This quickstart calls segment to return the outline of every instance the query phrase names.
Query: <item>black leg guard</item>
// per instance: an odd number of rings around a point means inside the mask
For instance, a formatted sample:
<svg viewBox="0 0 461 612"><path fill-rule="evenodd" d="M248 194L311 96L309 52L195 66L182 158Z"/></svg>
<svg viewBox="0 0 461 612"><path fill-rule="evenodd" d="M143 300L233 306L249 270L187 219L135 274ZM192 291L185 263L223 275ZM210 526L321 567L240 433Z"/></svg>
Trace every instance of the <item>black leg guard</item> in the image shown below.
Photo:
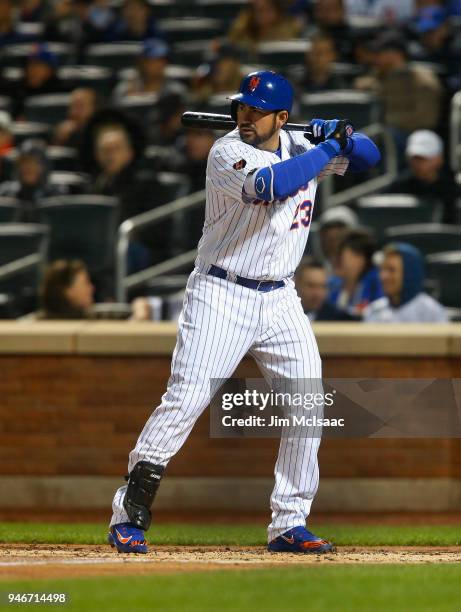
<svg viewBox="0 0 461 612"><path fill-rule="evenodd" d="M137 463L131 472L128 478L128 485L123 504L130 520L136 527L145 530L149 529L151 522L151 513L150 508L157 492L165 469L163 466L155 465L145 461L142 461Z"/></svg>

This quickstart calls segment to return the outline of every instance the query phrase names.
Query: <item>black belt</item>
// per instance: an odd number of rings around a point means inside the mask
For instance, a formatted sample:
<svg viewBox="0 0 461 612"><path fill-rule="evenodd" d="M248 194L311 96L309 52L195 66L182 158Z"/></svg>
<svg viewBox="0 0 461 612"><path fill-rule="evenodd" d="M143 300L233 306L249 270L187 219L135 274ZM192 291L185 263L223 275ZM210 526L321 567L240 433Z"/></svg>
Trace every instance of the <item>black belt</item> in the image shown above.
<svg viewBox="0 0 461 612"><path fill-rule="evenodd" d="M214 265L211 265L207 273L213 276L233 282L239 285L259 291L268 292L282 287L285 285L284 281L266 280L268 281L259 281L255 279L249 279L230 273L223 269Z"/></svg>

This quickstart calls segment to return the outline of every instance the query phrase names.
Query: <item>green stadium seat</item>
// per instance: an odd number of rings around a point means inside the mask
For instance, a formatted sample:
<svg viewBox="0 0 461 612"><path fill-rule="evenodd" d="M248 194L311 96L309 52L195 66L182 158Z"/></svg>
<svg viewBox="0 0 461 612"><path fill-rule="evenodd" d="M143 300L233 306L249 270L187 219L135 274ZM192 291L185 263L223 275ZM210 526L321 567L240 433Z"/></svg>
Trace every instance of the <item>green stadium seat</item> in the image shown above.
<svg viewBox="0 0 461 612"><path fill-rule="evenodd" d="M146 94L138 94L127 96L120 101L117 106L135 119L145 124L149 115L152 111L158 100L158 94L144 93Z"/></svg>
<svg viewBox="0 0 461 612"><path fill-rule="evenodd" d="M174 43L206 39L210 40L218 37L224 33L226 29L225 23L219 19L187 17L167 19L158 20L157 24L159 31L170 43Z"/></svg>
<svg viewBox="0 0 461 612"><path fill-rule="evenodd" d="M13 222L20 206L20 202L16 199L11 197L0 197L0 224L6 223Z"/></svg>
<svg viewBox="0 0 461 612"><path fill-rule="evenodd" d="M272 69L283 71L296 65L303 65L306 52L310 47L309 41L297 39L295 40L281 41L277 41L259 44L256 53L256 60L258 64L266 65Z"/></svg>
<svg viewBox="0 0 461 612"><path fill-rule="evenodd" d="M460 289L461 283L461 250L460 251L436 253L426 256L426 273L428 278L434 281L436 288L435 297L445 306L461 308L461 293Z"/></svg>
<svg viewBox="0 0 461 612"><path fill-rule="evenodd" d="M67 116L70 100L70 94L64 93L62 94L51 94L31 96L25 101L25 116L27 121L32 122L40 122L54 126L64 120Z"/></svg>
<svg viewBox="0 0 461 612"><path fill-rule="evenodd" d="M48 146L46 150L47 156L51 163L51 165L54 171L63 172L74 172L77 165L77 154L76 150L70 147L54 146Z"/></svg>
<svg viewBox="0 0 461 612"><path fill-rule="evenodd" d="M118 200L110 197L95 195L73 195L69 196L59 196L43 199L38 206L38 212L41 222L50 227L50 240L47 258L51 261L57 259L80 259L85 262L91 273L97 274L109 268L112 263L116 225Z"/></svg>
<svg viewBox="0 0 461 612"><path fill-rule="evenodd" d="M317 93L305 94L301 97L300 112L301 116L307 121L314 117L320 117L325 119L342 118L346 118L350 119L356 129L361 129L372 124L379 123L381 116L381 109L379 100L374 94L352 90L335 90Z"/></svg>
<svg viewBox="0 0 461 612"><path fill-rule="evenodd" d="M155 201L156 205L162 205L187 195L189 192L189 180L186 174L170 172L159 172L156 176L158 187L155 194Z"/></svg>
<svg viewBox="0 0 461 612"><path fill-rule="evenodd" d="M48 141L52 127L48 124L39 122L29 122L25 121L23 122L14 122L12 128L12 132L14 136L16 148L20 146L23 141L30 139L38 139Z"/></svg>
<svg viewBox="0 0 461 612"><path fill-rule="evenodd" d="M426 224L413 224L390 227L385 230L385 239L388 241L396 241L407 242L415 246L425 255L450 251L461 251L461 229L455 226L435 223L428 223Z"/></svg>
<svg viewBox="0 0 461 612"><path fill-rule="evenodd" d="M392 226L420 223L430 223L434 218L434 210L435 206L425 200L420 199L414 196L405 194L380 194L360 198L357 202L355 209L361 225L372 229L378 241L383 242L385 229Z"/></svg>
<svg viewBox="0 0 461 612"><path fill-rule="evenodd" d="M64 192L70 194L81 194L88 190L87 189L89 180L88 176L80 172L62 171L55 170L51 172L49 176L49 183L58 187L62 187Z"/></svg>
<svg viewBox="0 0 461 612"><path fill-rule="evenodd" d="M207 57L211 52L211 41L202 39L171 44L171 59L172 63L195 68L205 61Z"/></svg>
<svg viewBox="0 0 461 612"><path fill-rule="evenodd" d="M109 96L113 86L113 72L110 68L102 66L81 65L63 66L58 71L58 76L69 90L82 87L88 87L93 89L103 96Z"/></svg>
<svg viewBox="0 0 461 612"><path fill-rule="evenodd" d="M138 42L122 42L120 43L101 43L90 45L86 50L83 62L86 65L104 67L116 71L125 68L133 67L142 50L142 45Z"/></svg>
<svg viewBox="0 0 461 612"><path fill-rule="evenodd" d="M246 7L248 3L247 0L195 0L195 2L191 2L191 6L193 11L207 17L220 19L229 22L235 18L242 8Z"/></svg>
<svg viewBox="0 0 461 612"><path fill-rule="evenodd" d="M21 44L8 45L4 46L0 55L0 66L10 68L12 67L23 68L24 64L36 45L36 43L19 43ZM50 51L56 55L61 66L68 63L74 52L74 47L72 44L57 42L51 42L46 44Z"/></svg>
<svg viewBox="0 0 461 612"><path fill-rule="evenodd" d="M2 223L0 227L0 293L12 296L19 302L26 300L35 295L46 258L47 243L49 232L47 225L12 223ZM5 265L10 264L17 265L22 263L23 267L15 270L6 270ZM25 257L29 257L33 260L26 263Z"/></svg>

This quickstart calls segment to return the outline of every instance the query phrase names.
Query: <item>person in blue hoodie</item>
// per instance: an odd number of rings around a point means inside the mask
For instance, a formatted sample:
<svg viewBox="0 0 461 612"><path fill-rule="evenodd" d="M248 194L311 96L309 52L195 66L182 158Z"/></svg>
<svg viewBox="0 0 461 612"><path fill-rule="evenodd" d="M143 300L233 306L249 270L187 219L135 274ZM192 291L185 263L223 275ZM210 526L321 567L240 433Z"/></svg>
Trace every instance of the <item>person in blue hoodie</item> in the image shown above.
<svg viewBox="0 0 461 612"><path fill-rule="evenodd" d="M380 277L385 295L381 298L373 302L364 310L363 317L366 322L391 322L420 323L424 322L439 323L447 322L448 318L444 307L423 291L424 272L424 260L418 249L409 244L397 242L387 245L383 250L384 257L380 267Z"/></svg>
<svg viewBox="0 0 461 612"><path fill-rule="evenodd" d="M373 236L365 228L356 228L348 231L342 239L338 248L338 258L336 268L336 276L331 277L329 281L330 290L329 301L338 308L355 317L361 317L364 308L383 295L381 284L377 267L373 263L373 257L376 246Z"/></svg>

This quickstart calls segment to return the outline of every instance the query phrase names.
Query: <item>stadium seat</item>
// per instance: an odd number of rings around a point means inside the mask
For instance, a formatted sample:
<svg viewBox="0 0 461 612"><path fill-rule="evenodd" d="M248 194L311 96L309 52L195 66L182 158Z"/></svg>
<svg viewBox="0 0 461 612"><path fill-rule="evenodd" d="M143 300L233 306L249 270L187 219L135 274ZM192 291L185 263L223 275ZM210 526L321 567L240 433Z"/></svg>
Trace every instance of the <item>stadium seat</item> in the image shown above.
<svg viewBox="0 0 461 612"><path fill-rule="evenodd" d="M223 34L226 28L224 22L218 19L206 18L183 17L179 18L158 20L157 24L159 31L170 43L174 43L206 39L211 40Z"/></svg>
<svg viewBox="0 0 461 612"><path fill-rule="evenodd" d="M67 116L70 99L70 94L64 93L62 94L51 94L31 96L25 101L25 116L27 121L32 122L42 122L54 126L64 120Z"/></svg>
<svg viewBox="0 0 461 612"><path fill-rule="evenodd" d="M75 149L69 147L55 146L49 146L46 151L48 158L50 161L54 171L63 172L74 172L77 164L77 153Z"/></svg>
<svg viewBox="0 0 461 612"><path fill-rule="evenodd" d="M149 116L158 100L158 94L144 93L146 94L137 94L124 97L118 104L118 108L122 109L142 123L146 122Z"/></svg>
<svg viewBox="0 0 461 612"><path fill-rule="evenodd" d="M10 98L6 96L0 96L0 110L3 111L10 112L11 110L11 98Z"/></svg>
<svg viewBox="0 0 461 612"><path fill-rule="evenodd" d="M51 126L45 123L31 122L13 122L12 130L15 140L16 147L20 146L23 141L30 139L48 140L50 135Z"/></svg>
<svg viewBox="0 0 461 612"><path fill-rule="evenodd" d="M23 36L37 39L41 38L44 31L44 23L29 21L19 21L16 25L16 31Z"/></svg>
<svg viewBox="0 0 461 612"><path fill-rule="evenodd" d="M392 226L420 223L429 223L434 220L435 208L437 204L423 200L411 195L403 194L380 194L360 198L357 202L355 210L358 216L361 225L372 229L378 241L383 242L385 229Z"/></svg>
<svg viewBox="0 0 461 612"><path fill-rule="evenodd" d="M0 197L0 224L12 222L17 214L20 203L17 199L10 197Z"/></svg>
<svg viewBox="0 0 461 612"><path fill-rule="evenodd" d="M272 69L284 71L284 69L291 68L295 65L303 65L306 52L310 47L309 41L300 39L295 40L267 42L258 45L256 53L256 60L258 64L266 65Z"/></svg>
<svg viewBox="0 0 461 612"><path fill-rule="evenodd" d="M451 307L461 308L461 293L460 289L461 283L461 250L452 252L444 252L428 255L426 258L426 273L428 278L434 281L436 287L435 296L442 304Z"/></svg>
<svg viewBox="0 0 461 612"><path fill-rule="evenodd" d="M36 43L19 43L21 44L6 45L2 48L2 52L0 55L0 66L22 68L24 65L26 60L33 50ZM68 63L74 52L74 48L72 44L57 42L51 42L47 44L49 50L56 55L61 66Z"/></svg>
<svg viewBox="0 0 461 612"><path fill-rule="evenodd" d="M83 194L87 189L89 179L87 175L78 172L58 171L52 171L49 176L49 182L53 185L65 187L65 190L70 194Z"/></svg>
<svg viewBox="0 0 461 612"><path fill-rule="evenodd" d="M211 52L211 41L201 39L173 44L171 50L171 59L172 63L185 66L193 67L195 68L206 60L206 59Z"/></svg>
<svg viewBox="0 0 461 612"><path fill-rule="evenodd" d="M241 9L247 7L247 0L196 0L193 4L194 12L198 12L202 15L211 18L220 19L229 22L235 18Z"/></svg>
<svg viewBox="0 0 461 612"><path fill-rule="evenodd" d="M204 112L229 115L230 111L230 102L227 96L229 96L236 92L229 92L227 93L219 94L211 96L207 101L203 103L203 108L199 109Z"/></svg>
<svg viewBox="0 0 461 612"><path fill-rule="evenodd" d="M435 223L429 223L425 224L416 224L404 225L387 228L384 233L386 241L396 241L407 242L415 246L425 255L450 251L461 251L461 229L455 226Z"/></svg>
<svg viewBox="0 0 461 612"><path fill-rule="evenodd" d="M113 71L110 68L102 66L77 65L65 66L58 70L58 76L69 90L79 87L88 87L93 89L103 96L109 96L114 83Z"/></svg>
<svg viewBox="0 0 461 612"><path fill-rule="evenodd" d="M140 55L142 48L141 42L124 42L122 43L101 43L90 45L86 50L83 62L85 65L96 66L101 66L115 71L127 68L132 67L136 60Z"/></svg>
<svg viewBox="0 0 461 612"><path fill-rule="evenodd" d="M49 232L47 225L13 223L0 224L0 293L13 296L17 309L26 311L35 307L34 299L42 270L46 260L47 243ZM6 269L6 264L13 264L17 269ZM29 261L25 260L28 256Z"/></svg>
<svg viewBox="0 0 461 612"><path fill-rule="evenodd" d="M191 67L178 65L174 64L169 64L166 68L165 73L166 77L173 80L183 83L188 86L195 72Z"/></svg>
<svg viewBox="0 0 461 612"><path fill-rule="evenodd" d="M162 205L177 199L186 195L189 193L189 178L184 174L171 172L159 172L156 176L159 186L155 194L155 201L156 205Z"/></svg>
<svg viewBox="0 0 461 612"><path fill-rule="evenodd" d="M326 119L341 118L346 118L350 119L356 129L362 129L369 125L380 122L381 112L379 100L374 94L352 90L335 90L318 93L304 94L301 98L300 113L307 121L314 117L321 117Z"/></svg>
<svg viewBox="0 0 461 612"><path fill-rule="evenodd" d="M43 199L39 204L37 209L40 221L50 227L50 240L48 252L49 261L62 258L67 259L80 259L84 261L91 272L96 274L103 271L109 267L113 258L114 237L116 232L116 224L118 200L110 197L95 195L59 196Z"/></svg>

